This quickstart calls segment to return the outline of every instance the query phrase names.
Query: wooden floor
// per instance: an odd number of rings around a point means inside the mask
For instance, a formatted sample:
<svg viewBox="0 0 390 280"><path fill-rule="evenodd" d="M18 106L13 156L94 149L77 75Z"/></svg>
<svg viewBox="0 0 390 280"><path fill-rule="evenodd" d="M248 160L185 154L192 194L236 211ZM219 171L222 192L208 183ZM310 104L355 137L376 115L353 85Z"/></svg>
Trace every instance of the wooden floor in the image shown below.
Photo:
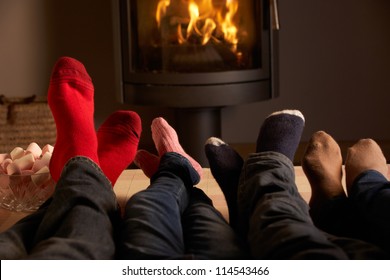
<svg viewBox="0 0 390 280"><path fill-rule="evenodd" d="M149 180L140 169L129 169L131 170L126 170L122 173L113 189L117 195L119 204L123 207L131 196L135 193L146 188L149 184ZM228 220L228 212L226 203L223 195L218 185L214 179L209 169L205 168L203 178L197 187L201 188L213 201L214 206L222 213L224 217ZM30 213L16 212L12 212L2 208L0 208L0 232L4 231L20 219ZM306 201L310 198L311 192L309 184L302 170L302 167L295 167L296 173L296 183L300 192Z"/></svg>

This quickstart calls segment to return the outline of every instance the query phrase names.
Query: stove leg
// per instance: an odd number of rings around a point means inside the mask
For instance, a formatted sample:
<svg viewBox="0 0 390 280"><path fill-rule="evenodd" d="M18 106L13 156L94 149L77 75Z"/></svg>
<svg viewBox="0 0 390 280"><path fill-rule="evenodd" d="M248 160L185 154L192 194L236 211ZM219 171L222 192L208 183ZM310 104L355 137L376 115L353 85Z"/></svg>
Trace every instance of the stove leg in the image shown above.
<svg viewBox="0 0 390 280"><path fill-rule="evenodd" d="M221 137L221 107L212 107L210 108L175 108L175 128L179 136L179 140L186 152L199 162L204 167L209 167L209 165L204 150L205 141L210 137Z"/></svg>

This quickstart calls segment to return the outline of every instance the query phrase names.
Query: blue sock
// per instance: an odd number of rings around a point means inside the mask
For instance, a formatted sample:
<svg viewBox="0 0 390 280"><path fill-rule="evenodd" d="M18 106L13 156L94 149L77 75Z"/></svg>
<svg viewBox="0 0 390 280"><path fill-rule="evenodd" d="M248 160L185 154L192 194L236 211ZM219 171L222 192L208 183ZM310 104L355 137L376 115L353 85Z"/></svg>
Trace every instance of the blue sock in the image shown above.
<svg viewBox="0 0 390 280"><path fill-rule="evenodd" d="M280 153L288 157L292 162L301 138L305 122L303 114L297 110L284 110L282 111L276 112L268 116L265 120L260 130L257 142L256 152L262 152L271 151Z"/></svg>

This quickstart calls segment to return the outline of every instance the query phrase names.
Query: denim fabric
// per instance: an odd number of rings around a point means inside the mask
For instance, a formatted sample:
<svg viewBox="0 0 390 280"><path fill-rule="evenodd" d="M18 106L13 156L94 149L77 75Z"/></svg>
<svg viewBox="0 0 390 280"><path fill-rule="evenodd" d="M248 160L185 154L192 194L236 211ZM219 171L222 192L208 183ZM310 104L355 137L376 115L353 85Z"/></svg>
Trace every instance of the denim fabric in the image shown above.
<svg viewBox="0 0 390 280"><path fill-rule="evenodd" d="M37 211L30 215L20 220L16 224L6 231L0 233L0 259L3 260L26 259L31 249L33 244L34 234L39 226L46 212L48 204L52 201L50 199L40 207Z"/></svg>
<svg viewBox="0 0 390 280"><path fill-rule="evenodd" d="M370 170L363 173L355 179L350 191L349 195L354 211L359 217L359 230L365 233L365 239L379 246L390 253L390 182L380 173L374 170Z"/></svg>
<svg viewBox="0 0 390 280"><path fill-rule="evenodd" d="M0 235L0 258L5 259L29 258L34 259L111 259L115 257L114 226L119 217L119 207L114 193L111 184L96 164L86 157L74 157L65 166L50 203L47 203L36 212L20 221L9 230Z"/></svg>
<svg viewBox="0 0 390 280"><path fill-rule="evenodd" d="M190 199L189 204L183 214L182 219L183 229L186 251L186 253L194 256L198 259L246 259L249 257L247 252L246 245L229 225L223 217L221 213L216 210L208 196L200 189L193 187L190 192Z"/></svg>
<svg viewBox="0 0 390 280"><path fill-rule="evenodd" d="M123 224L120 230L119 249L121 259L185 259L189 258L204 259L230 259L243 255L242 245L235 236L232 229L217 210L213 207L209 198L200 190L193 187L199 180L199 176L187 159L176 153L167 153L161 159L159 170L151 179L151 184L147 189L136 194L129 200L126 206Z"/></svg>
<svg viewBox="0 0 390 280"><path fill-rule="evenodd" d="M295 177L293 164L288 158L281 154L273 152L264 152L250 155L243 168L240 180L238 198L238 204L243 231L242 235L247 237L253 257L261 259L337 259L360 258L385 258L384 252L372 245L358 240L337 237L326 234L314 226L309 214L309 207L299 193L295 183Z"/></svg>

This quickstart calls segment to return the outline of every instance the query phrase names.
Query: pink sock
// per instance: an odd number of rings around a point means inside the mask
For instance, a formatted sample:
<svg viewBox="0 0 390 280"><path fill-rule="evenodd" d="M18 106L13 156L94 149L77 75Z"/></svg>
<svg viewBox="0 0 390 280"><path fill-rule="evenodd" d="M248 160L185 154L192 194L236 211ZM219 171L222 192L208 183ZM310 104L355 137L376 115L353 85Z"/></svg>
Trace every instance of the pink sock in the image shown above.
<svg viewBox="0 0 390 280"><path fill-rule="evenodd" d="M113 187L122 172L132 163L135 157L142 130L141 119L137 113L130 111L117 111L109 116L107 120L102 124L97 133L98 143L98 154L101 168L111 182Z"/></svg>
<svg viewBox="0 0 390 280"><path fill-rule="evenodd" d="M91 79L82 63L72 58L66 57L61 57L54 66L48 91L48 102L56 124L57 133L57 137L53 154L50 163L50 172L56 182L60 177L62 170L69 159L76 156L86 156L99 165L97 153L97 140L94 125L94 121L93 117L94 111L94 88Z"/></svg>
<svg viewBox="0 0 390 280"><path fill-rule="evenodd" d="M165 119L160 117L154 119L151 126L152 133L152 137L160 157L168 152L175 152L180 154L188 159L193 167L198 173L201 178L203 171L201 165L185 152L179 142L178 136L175 130L169 125Z"/></svg>

